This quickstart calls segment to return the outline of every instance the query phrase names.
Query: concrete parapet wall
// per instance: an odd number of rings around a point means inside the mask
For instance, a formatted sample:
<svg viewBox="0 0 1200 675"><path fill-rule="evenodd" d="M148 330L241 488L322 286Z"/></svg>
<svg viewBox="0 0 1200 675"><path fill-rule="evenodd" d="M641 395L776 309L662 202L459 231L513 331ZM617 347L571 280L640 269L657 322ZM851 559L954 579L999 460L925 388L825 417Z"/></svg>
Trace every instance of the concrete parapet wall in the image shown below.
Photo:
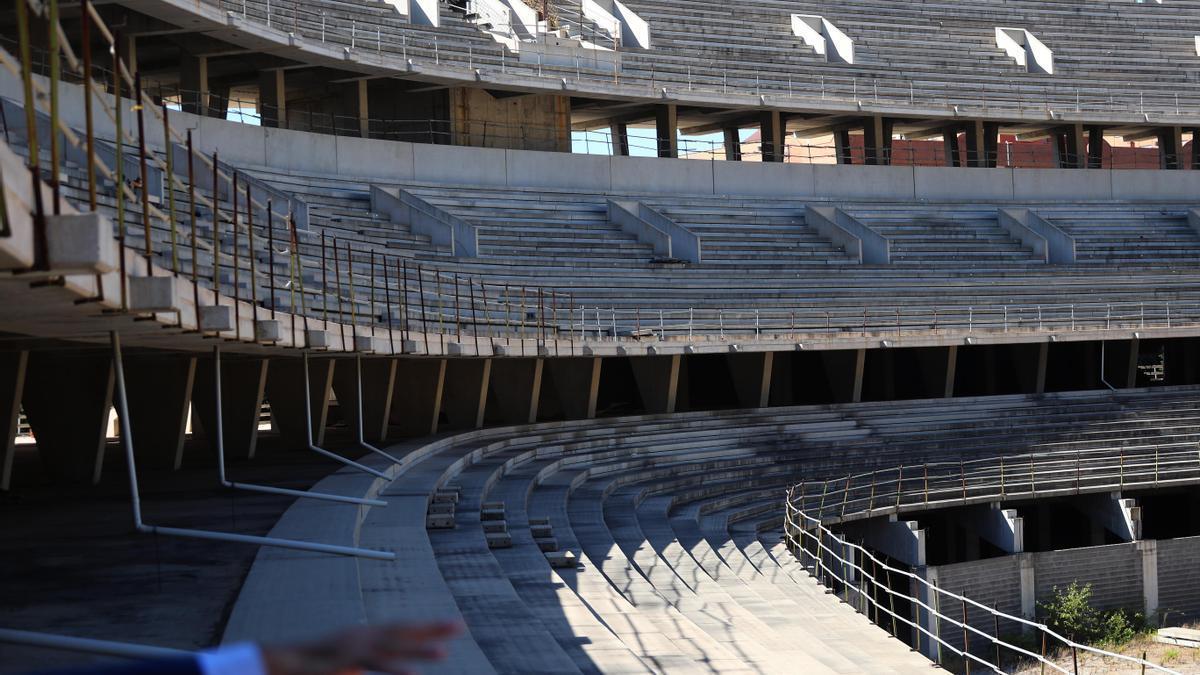
<svg viewBox="0 0 1200 675"><path fill-rule="evenodd" d="M1200 614L1200 563L1200 537L1188 537L1169 540L1159 540L1157 550L1158 557L1157 570L1158 592L1157 597L1160 616L1164 616L1164 623L1169 623L1169 616L1185 614L1194 617Z"/></svg>

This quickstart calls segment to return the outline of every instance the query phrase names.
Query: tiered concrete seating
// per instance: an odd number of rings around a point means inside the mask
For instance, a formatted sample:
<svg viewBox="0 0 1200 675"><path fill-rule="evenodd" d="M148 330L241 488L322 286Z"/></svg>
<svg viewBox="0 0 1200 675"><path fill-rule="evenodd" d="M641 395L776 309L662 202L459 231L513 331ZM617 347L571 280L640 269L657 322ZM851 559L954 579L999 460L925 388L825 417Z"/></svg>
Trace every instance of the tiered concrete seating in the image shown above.
<svg viewBox="0 0 1200 675"><path fill-rule="evenodd" d="M1069 218L1063 225L1079 240L1080 260L1075 266L1046 266L998 226L998 208L1011 205L935 203L918 205L888 202L837 204L892 240L893 265L859 266L804 223L804 201L786 198L607 195L574 191L407 185L408 189L478 227L483 257L449 259L418 248L413 257L502 286L549 286L570 297L573 312L582 306L604 309L601 329L611 330L612 310L618 311L618 330L655 329L661 309L667 333L678 331L681 317L718 330L722 313L777 312L769 329L831 330L863 322L863 312L900 311L915 328L968 323L974 310L1003 314L1003 307L1026 307L1034 318L1038 307L1082 303L1135 307L1147 300L1146 287L1156 288L1155 300L1192 301L1200 285L1177 271L1195 264L1188 252L1200 250L1200 238L1185 227L1185 205L1147 206L1099 201L1060 207L1030 205L1050 219ZM704 253L702 263L672 268L654 265L649 249L605 221L604 208L608 198L643 201L700 236ZM255 174L310 201L321 201L324 190L352 196L366 218L368 181L330 177L302 177L257 170ZM1115 239L1110 223L1123 223L1127 233ZM401 251L407 244L403 235L385 245ZM1098 225L1092 233L1084 233L1090 221ZM594 312L587 320L596 329Z"/></svg>
<svg viewBox="0 0 1200 675"><path fill-rule="evenodd" d="M883 205L856 205L847 212L891 241L891 263L900 265L941 266L964 268L993 267L1007 267L1015 269L1038 263L1032 252L1000 228L996 209L987 206L971 207L944 205L913 205L887 204Z"/></svg>
<svg viewBox="0 0 1200 675"><path fill-rule="evenodd" d="M721 198L690 198L685 201L677 199L646 200L665 215L696 233L703 241L704 260L706 264L748 267L775 265L782 267L821 267L852 264L851 260L843 252L806 225L803 206L795 203L780 203L773 200L740 200Z"/></svg>
<svg viewBox="0 0 1200 675"><path fill-rule="evenodd" d="M1153 264L1192 265L1200 261L1200 235L1188 225L1187 210L1176 206L1134 205L1106 212L1080 208L1076 205L1054 205L1038 208L1038 213L1075 238L1078 261L1084 263L1123 266Z"/></svg>
<svg viewBox="0 0 1200 675"><path fill-rule="evenodd" d="M801 668L806 672L912 672L928 663L826 593L781 549L779 531L784 487L797 482L906 463L1049 450L1093 450L1154 443L1193 443L1200 439L1200 389L1191 388L885 403L594 420L482 431L440 440L409 453L393 482L380 491L391 506L370 511L361 527L360 543L397 551L397 563L360 561L362 594L345 594L336 601L361 605L369 622L435 616L462 617L470 633L456 643L444 672L713 672L758 672ZM460 496L451 530L421 528L427 506L449 487ZM501 512L512 546L493 547L487 538ZM561 551L570 551L579 565L558 566Z"/></svg>
<svg viewBox="0 0 1200 675"><path fill-rule="evenodd" d="M723 5L691 0L631 0L627 5L650 23L653 50L624 49L620 83L743 92L768 91L896 103L969 105L1024 110L1050 107L1140 113L1143 109L1174 113L1177 104L1193 110L1199 99L1186 86L1200 70L1194 51L1195 26L1189 23L1198 8L1193 0L1171 3L1133 3L1120 0L988 3L903 3L890 0L871 0L833 7L824 3L769 0ZM289 5L271 7L271 23L312 40L380 52L390 57L541 74L550 77L611 79L611 74L589 68L587 58L571 68L515 64L514 56L502 57L502 47L447 5L442 8L440 28L413 25L383 2L324 0L298 10ZM791 32L790 14L819 14L838 25L855 42L856 64L828 64ZM1055 52L1055 75L1027 74L995 45L994 28L1011 25L1029 30ZM254 20L267 23L267 1L249 0L245 12ZM563 9L568 24L579 10L568 3Z"/></svg>

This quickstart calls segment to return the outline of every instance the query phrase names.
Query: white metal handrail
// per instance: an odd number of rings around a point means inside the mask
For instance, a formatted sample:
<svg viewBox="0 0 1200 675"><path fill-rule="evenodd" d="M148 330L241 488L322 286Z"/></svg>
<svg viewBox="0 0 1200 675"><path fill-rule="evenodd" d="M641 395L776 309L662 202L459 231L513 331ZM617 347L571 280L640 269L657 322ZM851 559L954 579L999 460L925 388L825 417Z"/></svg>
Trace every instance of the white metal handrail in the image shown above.
<svg viewBox="0 0 1200 675"><path fill-rule="evenodd" d="M939 656L945 648L969 663L975 663L994 672L1003 673L999 649L1005 649L1033 660L1056 672L1078 674L1077 660L1072 672L1046 655L1047 640L1052 639L1076 654L1081 651L1124 661L1156 672L1177 673L1169 668L1141 659L1110 652L1073 641L1055 632L1044 624L1004 613L962 595L945 590L910 571L891 566L861 546L847 541L795 506L792 487L788 492L785 517L785 536L788 547L806 569L811 569L817 578L827 585L841 585L847 603L853 599L868 619L873 608L877 624L879 612L887 614L893 622L901 622L914 631L917 651L921 649L921 635L925 636L927 647L936 644ZM1003 619L1042 633L1044 639L1042 653L1033 652L1002 639L998 632L990 634L971 625L967 618L967 606L981 610L997 620ZM997 664L971 652L970 635L977 636L996 648ZM893 575L906 579L922 588L932 605L917 596L897 591L890 582ZM908 602L936 626L931 630L919 619L913 619L895 610L894 601L897 597ZM963 644L961 648L943 638L941 627L943 622L962 631ZM957 619L940 611L943 599L957 603L963 608L963 619ZM856 576L872 585L871 594L851 576ZM880 590L888 595L887 607L876 599ZM887 583L879 582L880 570L887 575Z"/></svg>
<svg viewBox="0 0 1200 675"><path fill-rule="evenodd" d="M853 520L891 513L1000 499L1069 493L1075 494L1172 485L1200 483L1200 445L1192 441L1171 444L1112 447L996 456L950 462L937 462L875 470L821 481L808 481L796 485L792 494L797 508L825 522Z"/></svg>

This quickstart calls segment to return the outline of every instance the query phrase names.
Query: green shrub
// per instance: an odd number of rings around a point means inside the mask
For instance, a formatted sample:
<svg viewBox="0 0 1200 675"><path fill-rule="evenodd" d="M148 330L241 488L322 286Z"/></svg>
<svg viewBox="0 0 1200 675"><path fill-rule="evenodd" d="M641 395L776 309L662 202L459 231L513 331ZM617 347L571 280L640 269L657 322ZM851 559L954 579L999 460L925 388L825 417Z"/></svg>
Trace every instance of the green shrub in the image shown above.
<svg viewBox="0 0 1200 675"><path fill-rule="evenodd" d="M1051 629L1073 641L1084 644L1116 647L1123 646L1148 629L1143 616L1123 609L1104 611L1099 610L1091 605L1092 588L1090 584L1081 585L1073 582L1065 589L1054 588L1052 598L1038 605L1044 614L1044 621Z"/></svg>

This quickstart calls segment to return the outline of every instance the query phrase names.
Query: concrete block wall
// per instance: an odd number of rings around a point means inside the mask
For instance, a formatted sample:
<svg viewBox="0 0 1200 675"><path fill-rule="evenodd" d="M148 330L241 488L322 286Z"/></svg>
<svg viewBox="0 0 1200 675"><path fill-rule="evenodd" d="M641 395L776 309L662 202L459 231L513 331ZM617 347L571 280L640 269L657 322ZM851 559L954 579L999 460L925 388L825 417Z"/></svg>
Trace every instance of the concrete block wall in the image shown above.
<svg viewBox="0 0 1200 675"><path fill-rule="evenodd" d="M1127 608L1138 611L1144 610L1142 556L1135 543L1125 543L1115 545L1043 552L1033 555L1036 596L1039 601L1044 601L1052 596L1054 588L1064 589L1074 581L1092 584L1092 605L1101 609Z"/></svg>
<svg viewBox="0 0 1200 675"><path fill-rule="evenodd" d="M966 597L1010 615L1022 616L1021 593L1020 557L1015 555L927 568L927 580L936 582L938 587ZM989 634L994 631L994 621L991 614L974 607L968 607L968 621L972 627ZM958 648L962 646L962 630L943 624L941 630L942 639ZM961 604L946 605L946 596L941 596L938 608L942 614L961 620ZM982 637L972 633L970 637L973 649L987 644ZM1010 633L1018 627L1011 622L1001 622L1001 633ZM933 629L933 623L923 617L923 623Z"/></svg>
<svg viewBox="0 0 1200 675"><path fill-rule="evenodd" d="M1176 625L1172 617L1181 618L1185 616L1195 617L1200 614L1200 537L1189 537L1158 541L1158 599L1159 613L1165 624Z"/></svg>

